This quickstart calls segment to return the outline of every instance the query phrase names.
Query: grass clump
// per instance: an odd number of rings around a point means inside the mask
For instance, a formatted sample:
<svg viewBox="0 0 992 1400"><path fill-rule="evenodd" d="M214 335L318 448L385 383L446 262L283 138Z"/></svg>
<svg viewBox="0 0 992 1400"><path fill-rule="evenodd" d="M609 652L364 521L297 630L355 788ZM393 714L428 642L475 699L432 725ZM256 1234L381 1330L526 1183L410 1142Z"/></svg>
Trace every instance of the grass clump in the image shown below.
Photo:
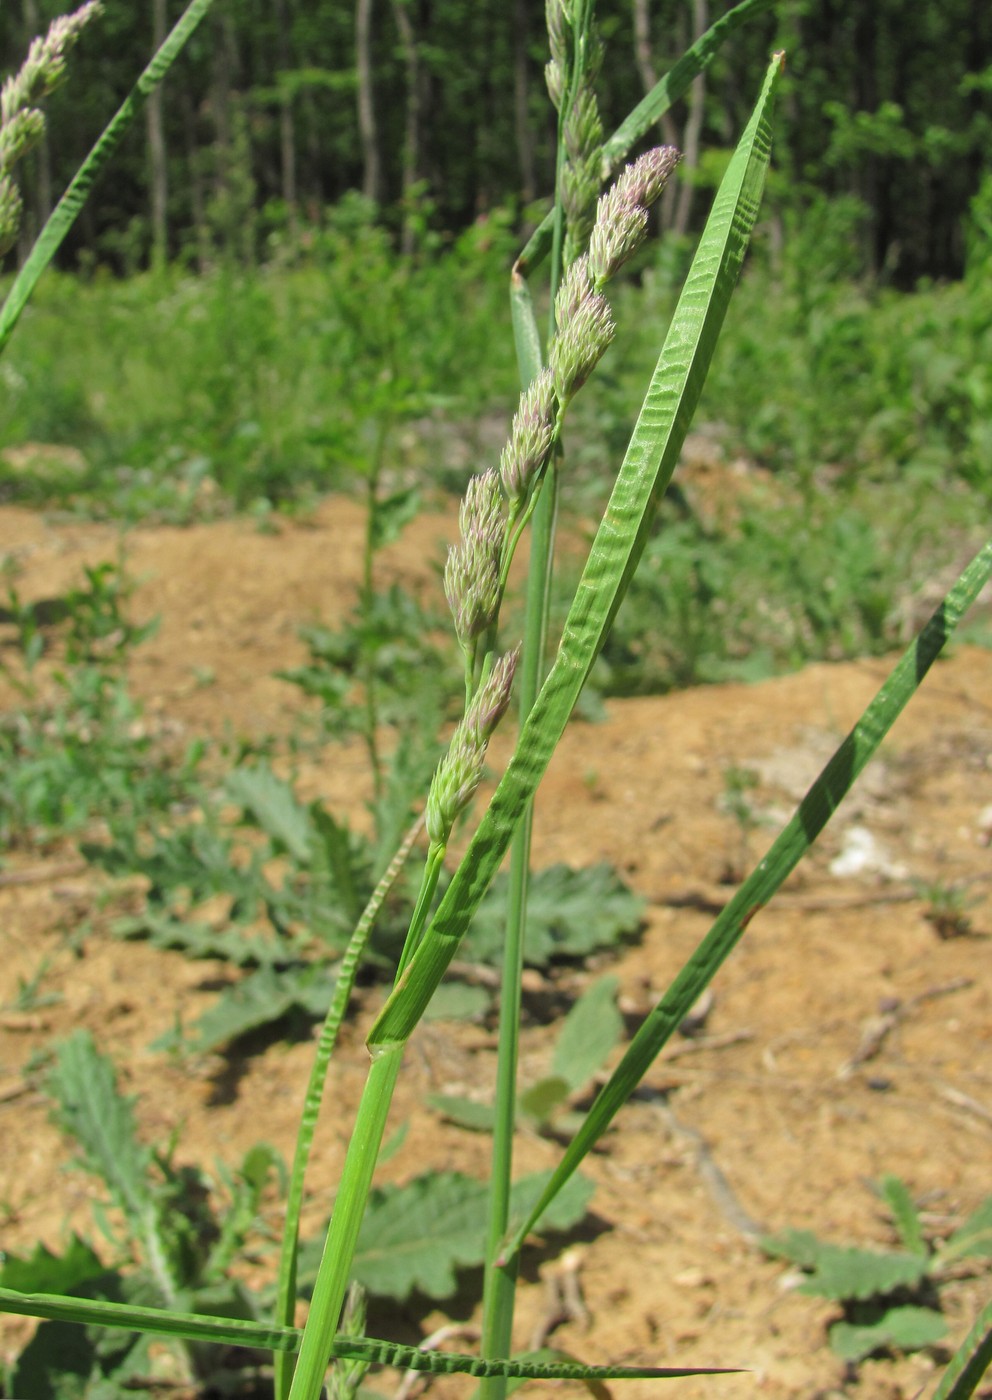
<svg viewBox="0 0 992 1400"><path fill-rule="evenodd" d="M444 577L465 692L447 743L397 847L358 885L348 835L264 765L240 770L227 787L264 845L255 873L276 862L291 874L280 893L268 878L254 890L280 936L319 937L324 903L348 916L331 932L341 951L322 994L329 1006L318 1031L289 1181L275 1302L265 1322L229 1293L215 1310L199 1292L203 1261L174 1248L171 1217L159 1214L152 1155L136 1141L129 1107L85 1040L71 1040L58 1079L62 1117L132 1227L151 1286L149 1302L54 1294L27 1276L0 1285L0 1304L15 1312L170 1337L184 1377L195 1374L197 1350L219 1340L260 1346L271 1352L276 1400L319 1400L328 1375L336 1398L354 1390L368 1361L470 1373L483 1379L483 1400L502 1400L510 1378L670 1378L722 1369L602 1366L511 1356L516 1286L525 1244L540 1224L578 1218L585 1205L579 1170L748 927L807 853L992 573L992 543L979 550L811 787L794 814L644 1018L585 1112L567 1113L613 1048L617 1025L608 982L586 994L563 1026L549 1076L521 1096L517 1084L534 798L651 539L658 505L671 481L714 354L759 207L770 155L771 122L784 56L771 58L749 122L728 164L676 305L551 660L547 659L555 526L569 409L618 334L607 286L640 243L677 156L664 147L623 162L735 27L764 7L763 0L747 0L714 24L610 138L604 131L594 94L601 50L590 3L550 3L548 88L559 117L559 156L554 208L515 263L511 303L521 394L498 470L481 468L469 482ZM470 1257L484 1266L481 1356L424 1355L395 1341L358 1335L363 1315L352 1286L365 1237L379 1225L392 1247L412 1222L418 1262L404 1286L445 1287L466 1251L422 1238L429 1212L451 1221L458 1192L478 1214L480 1190L456 1181L417 1182L406 1202L378 1196L373 1181L407 1044L427 1013L508 853L492 1159L486 1226ZM302 1329L295 1326L305 1179L331 1055L379 921L388 926L394 898L400 907L398 946L388 952L392 989L367 1032L368 1067ZM388 268L374 285L356 263L353 282L337 289L350 313L323 344L328 372L362 381L361 405L350 428L372 433L363 464L373 523L403 514L403 484L388 480L384 445L397 427L423 415L431 394L424 379L398 365ZM265 459L255 405L281 399L271 380L272 344L242 372L231 327L215 324L198 407L234 457L211 462L211 472L235 500L280 495L281 466ZM454 832L481 786L489 744L516 688L521 716L510 759L453 872L445 870ZM568 1137L554 1169L535 1184L514 1182L514 1131L521 1108L551 1137ZM355 679L367 709L363 732L378 800L390 789L378 741L382 672L374 661L356 663ZM507 638L502 609L513 556L528 529L532 554L521 643ZM229 848L193 838L164 853L195 870L238 865ZM551 318L542 338L525 278L548 259ZM377 614L371 569L377 531L370 525L358 625L368 628ZM278 969L258 964L267 998L276 994ZM316 900L289 917L286 901L302 891ZM243 314L267 325L271 303L261 301ZM422 858L405 891L400 880L420 843ZM167 1156L154 1164L169 1188L173 1180ZM965 1367L988 1345L969 1339ZM246 1200L269 1168L264 1155ZM875 627L878 604L864 613L863 626ZM309 368L296 360L295 393ZM230 1251L219 1270L229 1280Z"/></svg>

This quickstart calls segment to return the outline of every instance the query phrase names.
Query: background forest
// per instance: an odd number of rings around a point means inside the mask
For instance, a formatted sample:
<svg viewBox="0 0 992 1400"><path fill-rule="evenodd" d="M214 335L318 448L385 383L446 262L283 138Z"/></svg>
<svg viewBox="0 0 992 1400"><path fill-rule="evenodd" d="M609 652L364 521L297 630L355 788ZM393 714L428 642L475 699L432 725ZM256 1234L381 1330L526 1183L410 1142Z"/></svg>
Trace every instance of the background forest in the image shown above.
<svg viewBox="0 0 992 1400"><path fill-rule="evenodd" d="M245 263L297 248L344 195L360 190L410 252L430 233L450 237L480 218L506 208L517 221L552 188L554 127L543 81L546 46L543 6L535 0L246 0L218 6L191 42L176 73L149 105L145 133L135 129L99 199L90 202L64 253L69 265L106 264L122 273L173 257L204 270L225 250ZM662 221L680 235L700 226L706 203L695 191L715 185L772 47L786 49L788 65L767 216L778 222L778 236L827 201L851 234L847 272L873 274L906 288L922 277L960 277L967 257L966 215L981 183L992 122L992 12L974 0L930 0L908 7L899 0L781 0L724 50L660 134L684 151L681 185L666 200ZM94 138L182 7L177 0L152 0L144 5L112 5L78 45L72 80L51 101L48 134L24 173L29 217L21 239L25 249ZM603 0L597 14L607 49L598 98L610 131L679 54L728 7L718 0ZM9 66L61 7L57 0L23 0L0 10L0 51Z"/></svg>

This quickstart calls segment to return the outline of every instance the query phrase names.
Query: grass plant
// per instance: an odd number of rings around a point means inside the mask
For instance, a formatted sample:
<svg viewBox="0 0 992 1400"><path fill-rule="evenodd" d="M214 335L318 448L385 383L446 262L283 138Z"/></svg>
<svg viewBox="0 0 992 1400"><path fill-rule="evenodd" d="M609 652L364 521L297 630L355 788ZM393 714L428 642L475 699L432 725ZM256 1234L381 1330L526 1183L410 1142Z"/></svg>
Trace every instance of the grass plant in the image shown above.
<svg viewBox="0 0 992 1400"><path fill-rule="evenodd" d="M400 1364L482 1377L486 1400L500 1400L509 1378L533 1376L595 1381L633 1375L670 1378L699 1371L557 1363L509 1356L517 1272L527 1236L575 1190L577 1170L745 931L821 832L992 573L992 542L978 552L813 785L796 812L645 1019L563 1150L558 1166L522 1199L513 1193L511 1148L518 1103L516 1060L528 887L530 804L636 573L704 386L760 205L770 152L771 122L783 56L773 56L749 123L729 162L674 309L623 459L549 664L546 659L558 485L567 468L563 429L570 406L617 332L606 287L647 234L648 213L677 159L670 150L650 151L617 171L631 147L681 94L729 31L765 5L747 0L716 24L611 138L605 135L594 101L599 46L590 0L551 0L549 89L559 115L559 163L554 208L514 267L511 302L522 393L498 470L481 471L469 484L444 579L463 671L465 705L427 792L422 819L428 849L407 910L393 989L367 1035L370 1062L303 1328L293 1326L300 1259L299 1220L307 1163L327 1065L369 935L390 889L417 846L419 818L367 897L341 961L305 1099L289 1193L274 1317L268 1322L210 1313L177 1267L168 1233L183 1213L158 1213L149 1154L132 1139L127 1110L81 1040L72 1041L60 1069L64 1113L134 1228L156 1285L154 1298L83 1299L53 1292L44 1267L4 1276L0 1307L34 1316L172 1338L190 1365L198 1346L220 1340L263 1347L273 1354L276 1400L318 1400L333 1362L332 1393L342 1395L358 1384L364 1363ZM432 1354L359 1335L351 1283L367 1219L373 1178L407 1041L428 1009L510 847L513 852L501 999L501 1041L488 1228L475 1256L485 1261L482 1355ZM449 882L441 879L452 832L479 788L491 735L507 711L516 677L521 718L512 756ZM532 561L522 649L502 642L500 616L511 559L528 526ZM973 1392L990 1349L987 1317L966 1342L946 1392L957 1399ZM270 785L264 803L256 787L249 800L289 848L300 833L298 814ZM552 314L546 338L539 335L526 282L548 257ZM374 439L398 419L396 383L371 396ZM372 444L368 472L373 522L386 506L379 448ZM85 1118L96 1086L107 1090L117 1106ZM20 284L0 325L0 345L26 296ZM371 344L362 325L357 345L389 362L390 344ZM365 668L362 682L375 703L379 678ZM374 597L367 577L362 616L367 623ZM409 401L422 413L425 399L411 390ZM235 404L217 385L222 411ZM52 255L43 235L40 263Z"/></svg>

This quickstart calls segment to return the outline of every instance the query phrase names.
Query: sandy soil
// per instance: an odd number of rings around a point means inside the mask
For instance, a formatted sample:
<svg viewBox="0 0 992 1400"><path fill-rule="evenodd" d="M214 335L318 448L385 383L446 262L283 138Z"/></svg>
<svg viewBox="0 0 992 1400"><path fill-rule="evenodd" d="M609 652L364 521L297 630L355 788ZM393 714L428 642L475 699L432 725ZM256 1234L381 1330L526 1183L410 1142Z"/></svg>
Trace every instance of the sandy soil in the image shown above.
<svg viewBox="0 0 992 1400"><path fill-rule="evenodd" d="M714 1005L699 1036L670 1047L586 1169L598 1184L590 1221L574 1238L534 1254L520 1292L517 1345L526 1347L548 1313L548 1290L564 1261L576 1272L587 1314L558 1326L553 1341L589 1360L745 1366L744 1375L670 1383L683 1400L848 1396L855 1400L906 1400L934 1389L940 1354L879 1357L848 1374L824 1343L836 1306L795 1292L795 1278L755 1247L753 1229L808 1228L837 1243L893 1244L886 1215L869 1184L885 1172L901 1173L935 1233L944 1235L992 1191L992 992L989 976L992 695L989 653L961 647L936 667L865 778L777 903L759 915L714 985ZM104 930L120 905L67 844L47 852L15 850L0 870L0 1133L0 1238L5 1249L27 1253L39 1239L56 1249L71 1227L96 1238L90 1208L100 1189L70 1163L31 1065L55 1038L87 1025L118 1064L149 1140L180 1132L179 1160L232 1162L261 1136L289 1154L312 1045L280 1042L253 1053L180 1064L148 1048L181 1010L189 1021L213 1000L223 967L112 940ZM571 726L539 796L536 862L612 862L649 902L642 936L612 962L630 1023L656 999L727 897L726 871L740 860L738 828L719 805L728 767L751 768L759 778L750 798L762 821L749 843L754 860L889 669L877 660L815 667L755 686L734 685L609 704L606 722ZM137 619L159 613L162 626L134 655L130 678L149 719L167 736L286 733L298 700L273 671L304 659L297 624L343 616L357 583L364 521L353 502L328 499L311 518L263 535L248 521L133 531L125 542ZM425 1092L475 1093L492 1079L496 1034L487 1027L432 1024L414 1038L391 1121L411 1125L403 1149L382 1168L381 1179L400 1181L432 1165L486 1174L488 1141L443 1123L421 1105ZM80 580L82 565L116 556L114 529L0 510L0 552L15 558L22 598L54 598ZM361 1034L382 999L375 988L363 992L339 1057L318 1138L306 1224L314 1229L327 1214L366 1063ZM423 515L383 557L382 581L436 589L437 542L452 535L452 515ZM306 777L338 809L360 817L364 786L358 749ZM477 1320L477 1279L443 1313L429 1304L372 1322L410 1340L450 1319ZM981 1270L948 1281L941 1296L955 1345L992 1291ZM972 932L941 938L919 887L967 885ZM546 1065L552 1029L534 1022L526 1028L521 1064L528 1078ZM538 1136L520 1134L520 1170L552 1165L559 1148ZM17 988L45 963L40 989L58 999L28 1012L16 1010ZM870 836L870 860L845 875L830 869L839 854L859 850ZM10 1357L31 1325L8 1317L0 1341ZM631 1400L656 1392L646 1381L613 1388ZM470 1386L451 1379L434 1385L441 1396L469 1395ZM573 994L592 973L571 972L562 985Z"/></svg>

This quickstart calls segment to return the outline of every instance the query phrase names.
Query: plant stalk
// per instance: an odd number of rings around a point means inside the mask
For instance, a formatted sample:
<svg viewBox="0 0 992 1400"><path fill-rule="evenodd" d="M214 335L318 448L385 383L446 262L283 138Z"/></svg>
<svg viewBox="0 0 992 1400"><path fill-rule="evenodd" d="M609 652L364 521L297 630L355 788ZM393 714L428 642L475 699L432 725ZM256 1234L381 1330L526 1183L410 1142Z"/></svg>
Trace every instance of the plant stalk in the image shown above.
<svg viewBox="0 0 992 1400"><path fill-rule="evenodd" d="M350 1278L353 1258L406 1042L395 1042L374 1052L342 1172L340 1187L336 1198L290 1393L290 1400L319 1400Z"/></svg>

